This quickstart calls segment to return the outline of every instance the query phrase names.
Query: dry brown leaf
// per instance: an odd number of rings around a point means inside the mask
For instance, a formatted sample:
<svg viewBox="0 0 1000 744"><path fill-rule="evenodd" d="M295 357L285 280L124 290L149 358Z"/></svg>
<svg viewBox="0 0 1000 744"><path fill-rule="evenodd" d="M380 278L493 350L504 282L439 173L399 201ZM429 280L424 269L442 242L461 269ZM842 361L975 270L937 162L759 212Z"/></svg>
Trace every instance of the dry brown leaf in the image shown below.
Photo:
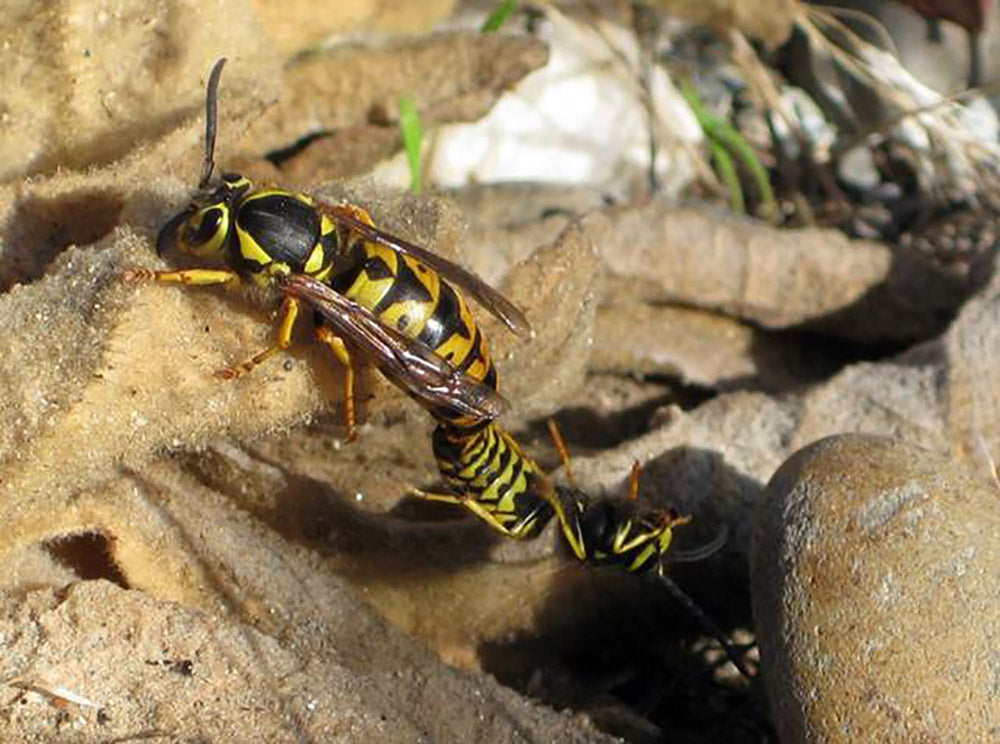
<svg viewBox="0 0 1000 744"><path fill-rule="evenodd" d="M852 240L832 229L776 229L764 224L697 207L677 207L662 201L643 206L612 209L585 219L585 229L600 249L609 274L636 281L636 293L653 302L672 302L720 311L771 328L806 327L864 342L924 339L941 331L951 315L975 289L974 282L952 276L918 253L870 241Z"/></svg>
<svg viewBox="0 0 1000 744"><path fill-rule="evenodd" d="M7 641L0 663L0 692L6 701L20 700L0 722L0 739L30 741L102 741L154 731L158 737L239 740L250 732L278 741L328 737L333 730L380 741L408 741L428 735L445 741L457 731L486 736L492 741L554 740L607 741L565 717L530 703L488 678L459 672L438 662L426 649L389 627L341 580L317 562L312 552L287 542L170 463L119 479L96 492L82 493L74 508L54 516L53 531L71 513L105 538L125 582L144 591L128 591L105 581L82 582L65 589L0 591L0 632ZM71 710L74 725L67 730L65 709L52 704L64 691L94 703L94 711Z"/></svg>
<svg viewBox="0 0 1000 744"><path fill-rule="evenodd" d="M1000 285L995 280L986 291L966 306L940 343L944 354L947 377L947 410L949 434L952 454L993 478L989 458L1000 458L1000 397L998 393L997 376L1000 360L994 359L1000 340Z"/></svg>

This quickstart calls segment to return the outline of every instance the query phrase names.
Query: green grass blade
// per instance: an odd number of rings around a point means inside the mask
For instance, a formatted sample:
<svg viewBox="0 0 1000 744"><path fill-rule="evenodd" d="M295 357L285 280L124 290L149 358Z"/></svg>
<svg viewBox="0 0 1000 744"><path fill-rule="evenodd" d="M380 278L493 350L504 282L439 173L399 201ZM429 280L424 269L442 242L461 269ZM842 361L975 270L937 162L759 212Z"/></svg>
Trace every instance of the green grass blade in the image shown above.
<svg viewBox="0 0 1000 744"><path fill-rule="evenodd" d="M495 32L503 26L516 9L518 4L517 0L502 0L485 21L480 29L480 33L490 33Z"/></svg>
<svg viewBox="0 0 1000 744"><path fill-rule="evenodd" d="M422 124L414 102L411 98L403 98L399 102L399 124L410 171L410 189L413 194L419 194L422 188L422 145L424 134Z"/></svg>
<svg viewBox="0 0 1000 744"><path fill-rule="evenodd" d="M738 214L746 214L746 208L744 196L734 162L726 149L715 140L711 140L710 145L716 171L729 193L729 201L731 209Z"/></svg>
<svg viewBox="0 0 1000 744"><path fill-rule="evenodd" d="M776 219L778 211L776 202L767 171L760 162L753 149L741 134L725 122L716 135L717 139L725 145L730 151L734 152L750 175L756 187L761 200L759 213L768 220Z"/></svg>
<svg viewBox="0 0 1000 744"><path fill-rule="evenodd" d="M717 151L720 146L727 151L728 167L733 165L728 152L734 153L752 178L761 200L760 214L770 221L776 219L778 211L776 202L767 172L745 138L724 119L714 114L705 107L693 86L688 80L680 80L680 91L694 113L699 124L709 141L717 167L721 167ZM719 175L729 190L731 203L733 203L733 190L728 180L731 176L720 170ZM740 201L744 201L741 192Z"/></svg>

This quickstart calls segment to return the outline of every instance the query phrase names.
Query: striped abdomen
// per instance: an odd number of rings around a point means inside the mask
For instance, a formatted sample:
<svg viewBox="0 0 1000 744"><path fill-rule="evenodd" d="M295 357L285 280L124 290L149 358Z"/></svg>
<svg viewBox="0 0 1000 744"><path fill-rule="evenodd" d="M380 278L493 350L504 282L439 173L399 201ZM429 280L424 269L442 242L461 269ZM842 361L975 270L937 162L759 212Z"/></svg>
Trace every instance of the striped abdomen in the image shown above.
<svg viewBox="0 0 1000 744"><path fill-rule="evenodd" d="M532 459L523 453L516 441L507 433L493 423L480 428L464 429L441 424L436 429L433 436L433 449L441 473L449 487L456 495L470 499L495 519L509 536L521 538L533 535L547 523L554 513L549 502L539 494L538 489L545 477Z"/></svg>
<svg viewBox="0 0 1000 744"><path fill-rule="evenodd" d="M384 323L419 341L473 379L496 390L497 374L481 331L476 324L468 304L458 291L435 271L413 258L376 243L355 238L348 251L347 267L331 277L330 284L334 289L370 310ZM447 408L438 408L430 412L435 418L463 427L474 426L478 421L464 419L459 413Z"/></svg>

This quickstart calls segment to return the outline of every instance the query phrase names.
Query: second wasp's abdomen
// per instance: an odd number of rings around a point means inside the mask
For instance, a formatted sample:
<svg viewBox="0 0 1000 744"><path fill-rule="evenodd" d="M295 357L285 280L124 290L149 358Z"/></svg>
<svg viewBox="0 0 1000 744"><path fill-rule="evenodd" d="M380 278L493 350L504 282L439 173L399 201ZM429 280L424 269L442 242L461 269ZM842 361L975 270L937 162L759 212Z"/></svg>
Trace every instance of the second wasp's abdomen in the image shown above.
<svg viewBox="0 0 1000 744"><path fill-rule="evenodd" d="M474 500L487 511L514 537L527 537L536 533L546 524L553 514L550 504L537 493L540 474L537 464L523 453L509 434L492 423L478 430L462 429L445 425L437 426L433 436L433 447L440 471L451 489L457 494Z"/></svg>

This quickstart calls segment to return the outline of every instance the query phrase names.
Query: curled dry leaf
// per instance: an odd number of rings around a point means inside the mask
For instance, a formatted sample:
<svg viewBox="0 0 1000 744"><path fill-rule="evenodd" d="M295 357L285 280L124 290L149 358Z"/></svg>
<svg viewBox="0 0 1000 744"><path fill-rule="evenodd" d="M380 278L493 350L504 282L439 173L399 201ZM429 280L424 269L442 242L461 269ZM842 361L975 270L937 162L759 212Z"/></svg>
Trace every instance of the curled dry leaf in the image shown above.
<svg viewBox="0 0 1000 744"><path fill-rule="evenodd" d="M535 335L529 340L510 337L502 332L498 323L490 321L485 324L495 349L504 383L502 388L517 404L517 415L524 418L547 414L580 388L589 362L595 315L598 298L597 285L600 275L600 259L587 232L575 223L565 228L553 243L538 250L509 276L505 288L509 297L522 306L533 325Z"/></svg>
<svg viewBox="0 0 1000 744"><path fill-rule="evenodd" d="M314 555L282 539L168 462L113 481L96 492L82 492L71 512L106 538L119 571L116 581L145 590L132 592L106 581L81 582L66 590L0 591L0 632L8 641L0 665L2 678L34 681L41 688L53 675L58 685L98 702L107 714L99 719L100 738L133 736L136 731L155 730L179 738L240 739L250 727L273 740L325 736L334 728L348 727L353 735L395 743L428 735L445 741L457 730L486 735L490 741L607 741L604 737L550 710L531 704L489 678L472 676L441 664L426 650L386 624L338 578L316 563ZM2 738L49 740L60 727L60 712L43 697L18 693L22 700L0 724ZM204 715L205 700L211 700L212 716ZM67 519L65 511L52 515L55 521Z"/></svg>
<svg viewBox="0 0 1000 744"><path fill-rule="evenodd" d="M869 241L851 240L837 231L825 229L775 229L766 225L697 207L675 207L660 201L643 206L611 210L586 218L585 228L601 251L609 274L637 280L636 290L650 301L666 301L716 310L771 328L805 327L868 343L924 339L940 332L957 309L978 287L941 269L918 253Z"/></svg>
<svg viewBox="0 0 1000 744"><path fill-rule="evenodd" d="M5 351L0 356L0 377L6 390L2 410L4 436L0 451L0 506L6 526L5 537L16 542L49 529L48 520L78 490L105 479L121 467L140 467L156 452L181 445L198 446L223 430L237 437L249 437L298 421L321 404L321 394L305 365L291 356L291 365L227 385L212 377L212 371L268 343L269 325L216 295L158 287L129 287L120 280L125 268L150 264L150 241L122 228L93 249L76 248L65 251L45 278L2 296Z"/></svg>
<svg viewBox="0 0 1000 744"><path fill-rule="evenodd" d="M994 280L988 290L967 305L939 344L944 354L947 379L947 419L952 454L962 460L966 460L979 471L994 478L989 461L982 450L995 460L1000 454L1000 407L996 382L1000 360L996 359L1000 341L1000 283Z"/></svg>
<svg viewBox="0 0 1000 744"><path fill-rule="evenodd" d="M598 310L591 367L591 371L627 375L637 374L679 378L683 383L714 390L759 389L778 392L826 377L834 371L835 364L812 346L805 344L799 334L783 335L756 328L752 324L717 313L682 306L644 302L634 295L635 281L626 278L605 281L605 303Z"/></svg>

